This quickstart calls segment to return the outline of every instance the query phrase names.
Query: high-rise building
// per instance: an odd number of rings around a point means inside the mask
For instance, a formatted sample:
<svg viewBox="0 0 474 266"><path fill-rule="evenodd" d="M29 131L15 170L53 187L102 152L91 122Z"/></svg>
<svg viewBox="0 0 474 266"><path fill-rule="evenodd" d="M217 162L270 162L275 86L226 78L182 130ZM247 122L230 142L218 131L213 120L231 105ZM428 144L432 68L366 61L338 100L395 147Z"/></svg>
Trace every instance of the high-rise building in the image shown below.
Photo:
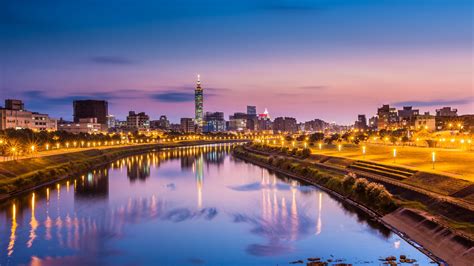
<svg viewBox="0 0 474 266"><path fill-rule="evenodd" d="M237 112L233 114L235 115L230 115L229 118L229 123L228 130L231 131L242 131L247 129L247 119L248 117L246 113L238 112Z"/></svg>
<svg viewBox="0 0 474 266"><path fill-rule="evenodd" d="M257 116L256 107L257 106L247 106L247 115L252 116Z"/></svg>
<svg viewBox="0 0 474 266"><path fill-rule="evenodd" d="M225 131L226 124L224 118L224 113L222 112L205 112L203 132L220 132Z"/></svg>
<svg viewBox="0 0 474 266"><path fill-rule="evenodd" d="M181 118L180 121L180 128L182 132L189 133L194 133L196 128L194 122L192 118Z"/></svg>
<svg viewBox="0 0 474 266"><path fill-rule="evenodd" d="M108 115L107 118L107 127L110 129L112 129L116 127L116 119L114 115Z"/></svg>
<svg viewBox="0 0 474 266"><path fill-rule="evenodd" d="M419 110L417 109L413 109L412 106L404 106L402 110L398 110L398 114L400 125L401 126L405 128L413 129L415 128L415 124L414 124L416 116L420 115L419 114Z"/></svg>
<svg viewBox="0 0 474 266"><path fill-rule="evenodd" d="M359 130L366 130L367 128L367 120L365 115L364 114L360 114L359 116L358 114L358 118L354 125L354 129L355 128Z"/></svg>
<svg viewBox="0 0 474 266"><path fill-rule="evenodd" d="M144 130L149 129L150 125L149 118L150 117L143 112L137 113L134 111L130 111L128 116L127 117L127 128L131 130Z"/></svg>
<svg viewBox="0 0 474 266"><path fill-rule="evenodd" d="M457 111L458 110L450 107L444 107L436 110L436 128L439 130L449 130L460 129L456 127L460 122L458 118Z"/></svg>
<svg viewBox="0 0 474 266"><path fill-rule="evenodd" d="M105 130L107 127L108 106L108 102L104 100L75 100L73 103L73 113L74 123L78 123L80 119L85 118L97 118L97 122L102 125L102 130Z"/></svg>
<svg viewBox="0 0 474 266"><path fill-rule="evenodd" d="M391 127L394 128L394 127L398 127L398 114L396 108L393 108L388 105L383 105L380 109L379 107L377 113L378 117L378 121L377 128L379 130L383 129L387 129Z"/></svg>
<svg viewBox="0 0 474 266"><path fill-rule="evenodd" d="M257 106L247 106L247 117L246 128L249 130L256 130L258 126L256 107Z"/></svg>
<svg viewBox="0 0 474 266"><path fill-rule="evenodd" d="M167 115L161 115L159 119L160 120L156 120L150 121L150 126L152 129L156 129L169 130L170 128L170 123L166 116Z"/></svg>
<svg viewBox="0 0 474 266"><path fill-rule="evenodd" d="M313 119L315 120L308 121L304 123L304 129L305 131L314 132L321 132L325 130L325 129L329 127L329 123L326 122L320 119Z"/></svg>
<svg viewBox="0 0 474 266"><path fill-rule="evenodd" d="M198 131L202 130L203 124L203 90L201 86L200 75L198 75L197 79L197 83L195 91L195 124L198 130Z"/></svg>
<svg viewBox="0 0 474 266"><path fill-rule="evenodd" d="M24 104L21 100L13 99L6 99L5 102L5 109L14 110L24 110Z"/></svg>
<svg viewBox="0 0 474 266"><path fill-rule="evenodd" d="M276 117L273 123L273 130L276 132L286 132L293 133L298 131L298 128L296 119L291 117Z"/></svg>

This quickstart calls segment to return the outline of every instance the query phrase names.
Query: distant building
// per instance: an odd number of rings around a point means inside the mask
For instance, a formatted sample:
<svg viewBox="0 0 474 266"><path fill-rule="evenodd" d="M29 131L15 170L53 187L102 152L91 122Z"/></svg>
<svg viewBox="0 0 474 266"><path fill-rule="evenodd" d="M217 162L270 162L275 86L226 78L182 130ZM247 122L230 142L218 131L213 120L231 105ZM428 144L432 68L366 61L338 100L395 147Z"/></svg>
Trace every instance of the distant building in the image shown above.
<svg viewBox="0 0 474 266"><path fill-rule="evenodd" d="M107 128L110 129L114 129L116 126L116 119L114 115L108 115L107 118Z"/></svg>
<svg viewBox="0 0 474 266"><path fill-rule="evenodd" d="M315 132L324 131L329 125L330 124L320 119L313 119L315 120L308 121L304 123L304 130L310 132Z"/></svg>
<svg viewBox="0 0 474 266"><path fill-rule="evenodd" d="M414 120L414 123L415 129L421 130L422 129L430 131L435 131L436 129L436 125L435 116L429 114L429 112L426 112L422 115L417 115Z"/></svg>
<svg viewBox="0 0 474 266"><path fill-rule="evenodd" d="M97 118L82 118L77 122L68 122L61 120L59 124L58 125L58 131L64 131L69 132L74 134L85 133L96 133L100 132L102 128L102 124L98 123Z"/></svg>
<svg viewBox="0 0 474 266"><path fill-rule="evenodd" d="M206 112L204 118L204 123L203 132L221 132L226 130L226 124L224 118L224 113L222 112Z"/></svg>
<svg viewBox="0 0 474 266"><path fill-rule="evenodd" d="M24 104L21 100L13 99L6 99L5 102L5 109L12 110L24 110Z"/></svg>
<svg viewBox="0 0 474 266"><path fill-rule="evenodd" d="M357 121L355 121L354 128L360 130L366 130L368 128L366 116L363 114L359 114L358 117Z"/></svg>
<svg viewBox="0 0 474 266"><path fill-rule="evenodd" d="M256 106L247 106L247 117L246 128L249 130L256 130L258 126L258 121L257 115Z"/></svg>
<svg viewBox="0 0 474 266"><path fill-rule="evenodd" d="M198 75L196 87L195 92L195 123L199 132L200 131L202 130L204 118L203 115L203 90L201 86L200 75Z"/></svg>
<svg viewBox="0 0 474 266"><path fill-rule="evenodd" d="M450 107L444 107L440 109L437 109L436 112L436 116L447 117L456 117L457 115L457 109L453 109Z"/></svg>
<svg viewBox="0 0 474 266"><path fill-rule="evenodd" d="M127 117L127 128L130 130L136 130L140 131L149 129L150 125L149 120L150 122L149 116L144 113L144 112L137 113L134 111L130 111L128 116Z"/></svg>
<svg viewBox="0 0 474 266"><path fill-rule="evenodd" d="M396 108L393 108L388 105L384 105L380 108L378 108L377 114L378 118L378 122L377 126L377 130L394 128L398 127L398 114Z"/></svg>
<svg viewBox="0 0 474 266"><path fill-rule="evenodd" d="M181 131L185 133L194 133L195 131L195 127L196 127L194 122L192 118L181 118L180 121L180 131Z"/></svg>
<svg viewBox="0 0 474 266"><path fill-rule="evenodd" d="M174 132L180 132L181 130L181 124L170 123L170 125L169 129Z"/></svg>
<svg viewBox="0 0 474 266"><path fill-rule="evenodd" d="M53 131L57 130L57 121L54 119L49 117L49 115L25 110L23 102L21 100L7 99L5 102L5 108L0 108L0 129L3 130L8 128L19 129L30 129L36 131Z"/></svg>
<svg viewBox="0 0 474 266"><path fill-rule="evenodd" d="M454 130L458 129L456 124L459 124L459 121L457 113L457 109L453 109L450 107L444 107L436 110L436 126L437 130Z"/></svg>
<svg viewBox="0 0 474 266"><path fill-rule="evenodd" d="M256 106L247 106L247 115L250 116L257 116Z"/></svg>
<svg viewBox="0 0 474 266"><path fill-rule="evenodd" d="M404 106L403 109L399 110L398 109L399 125L402 127L410 129L414 129L415 127L415 119L419 114L419 110L417 109L413 109L412 106Z"/></svg>
<svg viewBox="0 0 474 266"><path fill-rule="evenodd" d="M108 118L108 102L104 100L75 100L73 103L73 118L75 123L78 123L80 119L87 118L97 118L97 122L102 125L102 130L106 130L108 121L107 116Z"/></svg>
<svg viewBox="0 0 474 266"><path fill-rule="evenodd" d="M169 130L170 128L170 122L165 115L161 115L159 120L156 120L150 121L150 126L152 129L156 129Z"/></svg>
<svg viewBox="0 0 474 266"><path fill-rule="evenodd" d="M269 113L267 109L266 110L265 108L264 113L260 114L257 115L257 120L255 125L254 126L254 130L263 131L268 131L272 130L273 126L273 122L271 120Z"/></svg>
<svg viewBox="0 0 474 266"><path fill-rule="evenodd" d="M369 121L368 125L371 130L376 130L378 125L378 116L374 116L370 118Z"/></svg>
<svg viewBox="0 0 474 266"><path fill-rule="evenodd" d="M229 118L228 130L231 131L243 131L247 129L247 119L248 117L246 113L237 112L233 114L235 115L230 115Z"/></svg>
<svg viewBox="0 0 474 266"><path fill-rule="evenodd" d="M289 117L277 117L273 122L273 128L274 132L285 132L294 133L298 131L297 122L295 118Z"/></svg>

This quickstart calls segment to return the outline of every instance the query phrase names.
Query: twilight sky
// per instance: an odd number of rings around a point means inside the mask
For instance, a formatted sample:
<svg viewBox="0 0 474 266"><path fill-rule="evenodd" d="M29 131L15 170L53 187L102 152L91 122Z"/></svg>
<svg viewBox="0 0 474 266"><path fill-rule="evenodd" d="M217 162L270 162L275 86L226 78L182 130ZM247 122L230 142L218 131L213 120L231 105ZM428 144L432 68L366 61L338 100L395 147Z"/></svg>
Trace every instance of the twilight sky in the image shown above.
<svg viewBox="0 0 474 266"><path fill-rule="evenodd" d="M153 119L164 113L175 123L179 117L194 117L193 97L196 74L200 73L205 94L204 111L224 111L226 116L236 111L245 111L246 105L256 105L259 113L266 107L273 117L287 115L304 121L316 118L343 123L352 123L359 112L372 116L380 104L413 105L426 112L444 106L458 107L460 113L474 113L473 64L473 2L469 0L258 0L112 0L70 0L0 0L0 100L7 98L22 98L30 110L50 113L55 117L72 118L72 99L96 98L109 100L109 112L122 120L130 110L148 112Z"/></svg>

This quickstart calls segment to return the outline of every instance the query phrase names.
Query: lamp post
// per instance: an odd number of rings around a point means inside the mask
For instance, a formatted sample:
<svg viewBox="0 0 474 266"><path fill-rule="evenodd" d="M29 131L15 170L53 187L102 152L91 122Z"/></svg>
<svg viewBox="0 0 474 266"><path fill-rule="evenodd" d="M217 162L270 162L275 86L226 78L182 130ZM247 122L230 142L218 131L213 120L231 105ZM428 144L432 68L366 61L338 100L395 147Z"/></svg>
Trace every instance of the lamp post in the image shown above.
<svg viewBox="0 0 474 266"><path fill-rule="evenodd" d="M338 151L340 152L342 149L342 145L340 144L338 144Z"/></svg>
<svg viewBox="0 0 474 266"><path fill-rule="evenodd" d="M320 151L322 148L322 143L320 143L318 145Z"/></svg>
<svg viewBox="0 0 474 266"><path fill-rule="evenodd" d="M393 152L393 163L397 163L396 162L397 151L394 147Z"/></svg>
<svg viewBox="0 0 474 266"><path fill-rule="evenodd" d="M362 149L363 158L365 161L366 147L367 146L363 146Z"/></svg>
<svg viewBox="0 0 474 266"><path fill-rule="evenodd" d="M432 153L432 168L434 171L435 168L436 154L434 150Z"/></svg>

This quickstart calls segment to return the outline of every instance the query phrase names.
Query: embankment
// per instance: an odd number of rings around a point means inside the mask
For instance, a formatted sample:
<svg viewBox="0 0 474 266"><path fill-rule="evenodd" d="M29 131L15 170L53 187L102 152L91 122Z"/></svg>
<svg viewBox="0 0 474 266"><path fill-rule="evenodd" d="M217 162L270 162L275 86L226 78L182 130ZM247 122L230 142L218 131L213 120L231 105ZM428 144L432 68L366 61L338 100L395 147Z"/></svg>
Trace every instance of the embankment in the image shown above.
<svg viewBox="0 0 474 266"><path fill-rule="evenodd" d="M34 189L41 186L52 183L72 175L79 174L89 170L106 164L118 159L156 149L171 148L176 147L219 143L240 142L236 140L222 140L220 141L192 141L164 144L149 144L128 146L114 147L107 149L90 149L82 151L56 155L44 156L0 163L0 200L7 199L17 194Z"/></svg>
<svg viewBox="0 0 474 266"><path fill-rule="evenodd" d="M363 210L393 231L406 239L426 254L441 262L445 261L451 265L472 265L474 253L474 243L470 237L444 223L438 223L446 218L441 214L430 213L404 207L408 196L410 201L423 200L419 204L425 206L426 202L440 204L444 202L438 198L430 198L432 194L413 191L405 184L396 187L396 181L390 182L391 187L375 178L366 178L367 176L374 177L373 173L368 173L362 178L358 177L364 172L359 171L356 178L348 177L347 173L354 173L347 169L324 164L316 163L309 158L300 157L296 154L290 155L279 153L272 153L256 147L246 146L234 150L234 156L246 160L272 170L317 186L335 195L339 198ZM473 223L466 223L463 219L473 219L470 211L458 206L455 212L460 212L455 217L461 217L464 224L471 229ZM389 190L388 196L384 191Z"/></svg>

